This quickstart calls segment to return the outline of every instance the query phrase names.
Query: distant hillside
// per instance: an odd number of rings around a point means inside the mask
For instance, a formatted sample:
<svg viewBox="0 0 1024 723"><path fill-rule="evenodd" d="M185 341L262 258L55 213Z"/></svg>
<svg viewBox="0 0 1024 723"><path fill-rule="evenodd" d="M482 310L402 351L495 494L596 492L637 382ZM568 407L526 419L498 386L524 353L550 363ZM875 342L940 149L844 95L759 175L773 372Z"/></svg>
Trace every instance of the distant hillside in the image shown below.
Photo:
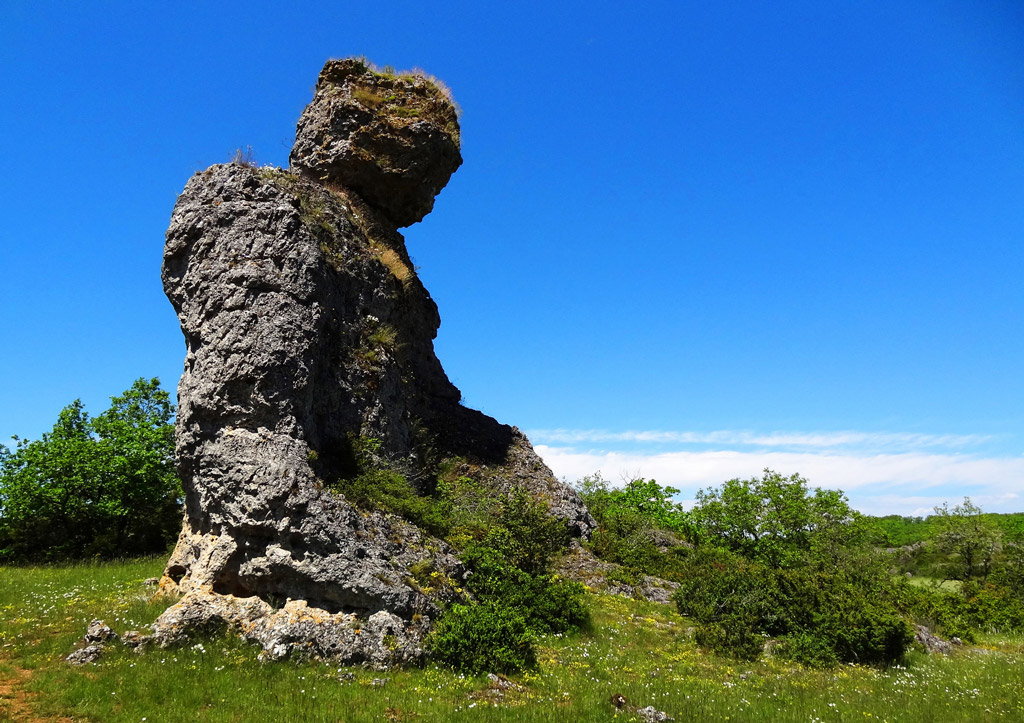
<svg viewBox="0 0 1024 723"><path fill-rule="evenodd" d="M929 540L940 530L940 515L931 515L924 517L905 517L897 515L889 515L884 517L866 516L873 530L872 543L885 547L902 547ZM996 513L984 513L980 518L1002 530L1005 541L1014 542L1024 542L1024 512L1002 514Z"/></svg>

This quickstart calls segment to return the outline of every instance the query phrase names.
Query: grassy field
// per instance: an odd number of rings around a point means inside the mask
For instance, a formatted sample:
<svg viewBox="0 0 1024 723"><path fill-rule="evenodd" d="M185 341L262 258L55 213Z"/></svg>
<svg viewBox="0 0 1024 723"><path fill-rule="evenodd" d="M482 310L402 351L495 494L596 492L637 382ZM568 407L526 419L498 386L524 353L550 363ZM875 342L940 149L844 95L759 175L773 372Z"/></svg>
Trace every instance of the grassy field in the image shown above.
<svg viewBox="0 0 1024 723"><path fill-rule="evenodd" d="M651 705L681 721L1024 721L1024 639L986 639L982 645L942 657L911 653L905 666L884 670L848 665L832 671L815 671L775 659L746 664L709 656L694 644L689 623L669 607L610 596L588 596L595 624L589 634L544 639L537 671L513 677L514 687L499 691L486 677L462 677L436 667L382 672L307 662L259 663L256 650L229 638L205 639L174 650L153 650L140 655L115 647L97 662L76 669L63 662L93 617L103 618L116 632L145 628L168 603L150 601L143 580L161 573L162 558L119 563L37 568L0 568L0 720L115 721L346 721L622 721L638 719L630 709L616 710L608 699L621 693L633 709Z"/></svg>

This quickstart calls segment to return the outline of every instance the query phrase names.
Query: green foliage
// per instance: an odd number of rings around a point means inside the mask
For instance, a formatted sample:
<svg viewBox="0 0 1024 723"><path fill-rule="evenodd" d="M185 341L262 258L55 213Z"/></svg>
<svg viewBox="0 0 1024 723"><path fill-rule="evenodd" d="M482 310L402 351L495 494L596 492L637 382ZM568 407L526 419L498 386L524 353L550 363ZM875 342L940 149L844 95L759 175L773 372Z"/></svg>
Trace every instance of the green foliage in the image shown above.
<svg viewBox="0 0 1024 723"><path fill-rule="evenodd" d="M377 509L397 514L433 535L443 537L450 531L450 525L443 508L433 498L420 494L404 476L394 471L386 469L368 469L349 479L340 480L331 485L332 489L342 493L350 502L364 509Z"/></svg>
<svg viewBox="0 0 1024 723"><path fill-rule="evenodd" d="M699 641L713 650L747 660L756 658L766 638L774 637L783 639L782 652L806 664L827 666L839 661L887 665L900 661L913 636L896 608L893 585L881 561L855 555L838 563L809 560L801 568L779 569L725 550L705 549L696 550L687 562L688 570L674 598L680 612L697 620Z"/></svg>
<svg viewBox="0 0 1024 723"><path fill-rule="evenodd" d="M714 549L697 549L690 555L685 564L685 575L674 597L680 613L691 617L702 624L718 623L726 619L739 618L754 622L759 632L778 633L782 628L776 624L772 607L778 596L776 581L770 570L761 564L727 551Z"/></svg>
<svg viewBox="0 0 1024 723"><path fill-rule="evenodd" d="M993 573L988 580L990 583L1016 591L1017 596L1024 599L1024 547L1020 544L1012 544L1005 547L1002 563Z"/></svg>
<svg viewBox="0 0 1024 723"><path fill-rule="evenodd" d="M622 489L614 489L598 474L582 478L578 485L578 491L594 517L602 524L609 516L629 511L651 527L683 533L687 527L687 517L681 506L672 500L673 496L679 493L678 489L668 486L662 487L654 480L646 480L639 478L628 481Z"/></svg>
<svg viewBox="0 0 1024 723"><path fill-rule="evenodd" d="M451 473L456 463L445 464L432 495L416 489L402 474L380 467L378 441L364 437L350 441L357 473L329 486L363 509L377 509L400 515L433 535L446 539L459 553L471 573L465 587L474 599L468 604L454 606L444 613L429 643L436 658L461 670L510 672L535 664L534 639L537 634L573 632L586 626L588 619L583 587L550 574L552 559L568 545L569 533L565 522L551 515L546 504L519 488L502 495L481 480ZM410 569L411 578L424 590L435 585L429 561ZM473 643L459 641L462 634Z"/></svg>
<svg viewBox="0 0 1024 723"><path fill-rule="evenodd" d="M173 467L173 407L157 379L137 379L129 390L112 398L111 408L92 420L77 400L62 410L52 431L36 441L18 440L14 452L0 446L0 555L12 559L58 559L91 556L111 557L164 550L180 530L180 485Z"/></svg>
<svg viewBox="0 0 1024 723"><path fill-rule="evenodd" d="M971 502L969 497L965 497L964 502L950 509L947 503L935 508L939 529L934 539L934 544L939 551L950 556L953 560L946 574L947 579L969 580L975 577L986 578L991 572L994 559L1001 548L1002 532L986 520L982 514L982 510Z"/></svg>
<svg viewBox="0 0 1024 723"><path fill-rule="evenodd" d="M901 660L912 634L898 607L906 581L891 577L888 557L867 546L864 522L839 492L808 488L807 481L798 475L785 477L766 469L763 478L727 481L721 488L701 491L690 515L691 533L699 546L686 556L675 600L680 612L691 616L699 623L698 634L708 647L744 659L754 658L766 638L781 639L779 652L809 665L829 667L840 661L887 665Z"/></svg>
<svg viewBox="0 0 1024 723"><path fill-rule="evenodd" d="M787 478L766 468L763 477L746 480L735 479L727 481L718 489L710 488L697 492L697 502L690 514L693 536L698 543L722 546L748 557L776 566L787 566L799 563L802 556L818 547L836 549L859 543L866 533L860 515L850 507L842 492L817 488L809 490L805 479L796 474Z"/></svg>
<svg viewBox="0 0 1024 723"><path fill-rule="evenodd" d="M724 615L715 622L700 623L695 630L695 641L700 645L714 652L741 660L752 661L759 657L764 647L765 639L763 635L757 632L756 621L741 615Z"/></svg>
<svg viewBox="0 0 1024 723"><path fill-rule="evenodd" d="M848 597L840 597L835 606L822 616L818 625L803 630L812 633L834 650L836 659L842 662L887 666L902 661L907 648L914 638L909 624L888 605L855 594ZM804 662L813 664L813 660L805 658Z"/></svg>
<svg viewBox="0 0 1024 723"><path fill-rule="evenodd" d="M549 568L553 557L567 546L569 539L568 529L564 521L552 516L543 502L534 499L522 489L514 489L501 503L498 517L487 531L483 544L500 552L509 564L531 575L543 574Z"/></svg>
<svg viewBox="0 0 1024 723"><path fill-rule="evenodd" d="M811 631L798 631L786 636L783 642L781 653L786 657L813 668L833 668L840 662L835 649L830 641Z"/></svg>
<svg viewBox="0 0 1024 723"><path fill-rule="evenodd" d="M511 563L502 550L482 544L473 544L465 550L462 557L472 571L466 586L479 601L520 611L528 625L537 633L564 633L579 630L586 626L589 617L583 601L584 591L582 585L562 580L551 574L531 574Z"/></svg>
<svg viewBox="0 0 1024 723"><path fill-rule="evenodd" d="M480 481L468 476L447 475L442 473L435 488L435 493L451 526L450 541L455 547L460 549L473 540L485 534L492 521L500 517L501 501Z"/></svg>
<svg viewBox="0 0 1024 723"><path fill-rule="evenodd" d="M598 529L593 532L589 548L600 558L638 570L653 571L660 568L660 552L651 538L649 521L639 513L633 509L611 506L600 519Z"/></svg>
<svg viewBox="0 0 1024 723"><path fill-rule="evenodd" d="M599 524L588 545L599 558L625 566L630 571L625 574L639 579L641 573L654 575L675 580L678 575L678 557L671 552L665 553L656 540L660 537L667 537L668 546L677 546L676 534L686 532L689 527L687 514L671 498L680 491L671 487L662 487L653 480L636 479L630 481L621 489L614 489L598 474L582 478L577 488L583 500Z"/></svg>
<svg viewBox="0 0 1024 723"><path fill-rule="evenodd" d="M893 515L881 517L865 516L866 531L870 543L882 547L904 547L923 542L933 536L934 532L930 518Z"/></svg>
<svg viewBox="0 0 1024 723"><path fill-rule="evenodd" d="M473 673L490 672L510 673L536 666L536 635L534 627L528 623L523 611L499 601L476 601L466 605L456 604L448 608L425 641L425 645L434 659L455 669Z"/></svg>
<svg viewBox="0 0 1024 723"><path fill-rule="evenodd" d="M501 500L485 493L482 486L465 477L438 485L449 519L459 523L448 539L460 549L461 557L472 572L465 585L475 600L467 606L454 606L442 616L438 632L432 635L430 644L435 657L460 669L475 672L510 672L535 665L534 637L538 634L571 632L585 628L589 619L582 585L562 580L550 573L551 560L568 543L568 531L563 521L552 517L543 503L517 489ZM464 632L474 641L469 651L464 642L449 639ZM504 634L493 634L484 629L496 625L503 626Z"/></svg>
<svg viewBox="0 0 1024 723"><path fill-rule="evenodd" d="M1017 585L1009 584L994 574L991 579L983 582L973 581L966 582L957 591L946 591L941 589L915 588L907 593L903 601L904 608L917 619L947 637L958 637L964 640L974 641L977 631L992 633L1024 633L1024 589Z"/></svg>
<svg viewBox="0 0 1024 723"><path fill-rule="evenodd" d="M568 544L568 529L563 521L552 516L543 502L517 488L505 496L496 495L484 484L468 477L442 474L437 490L440 506L451 525L448 541L460 551L460 556L472 572L465 585L475 601L465 606L455 606L442 616L439 629L465 631L476 641L471 654L464 651L462 644L449 639L449 632L435 633L431 640L433 654L440 660L473 672L510 672L535 665L534 636L538 634L571 632L585 627L589 619L582 585L561 580L550 572L552 559ZM493 635L473 626L510 625L506 635ZM519 625L524 625L529 635L519 634Z"/></svg>
<svg viewBox="0 0 1024 723"><path fill-rule="evenodd" d="M931 540L938 534L941 521L940 515L931 515L927 517L906 517L895 515L880 517L864 517L868 525L870 543L883 547L904 547ZM1004 541L1017 541L1024 542L1024 513L982 513L978 516L987 524L1001 532Z"/></svg>

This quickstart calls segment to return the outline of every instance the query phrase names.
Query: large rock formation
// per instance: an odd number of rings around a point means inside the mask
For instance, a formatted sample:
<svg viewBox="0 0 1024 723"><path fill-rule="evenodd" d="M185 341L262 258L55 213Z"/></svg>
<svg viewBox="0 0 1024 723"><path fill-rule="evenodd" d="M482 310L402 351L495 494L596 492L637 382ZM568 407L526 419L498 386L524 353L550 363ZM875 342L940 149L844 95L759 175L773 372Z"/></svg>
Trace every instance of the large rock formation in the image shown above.
<svg viewBox="0 0 1024 723"><path fill-rule="evenodd" d="M226 623L259 643L274 657L294 651L382 665L419 656L419 641L450 585L433 590L416 584L412 568L426 566L457 582L466 573L449 547L396 516L358 509L332 486L353 473L360 454L400 472L429 494L439 464L448 460L501 492L517 486L546 501L577 535L587 535L594 522L574 492L556 480L519 431L460 405L460 392L449 382L432 348L440 320L437 308L416 274L398 229L422 219L461 161L456 108L440 86L426 77L375 72L358 60L329 61L321 73L313 100L300 118L289 171L237 163L211 167L190 179L174 209L166 240L163 281L184 333L188 353L178 391L177 464L187 497L184 527L160 585L185 595L154 624L158 640L172 640L198 626Z"/></svg>

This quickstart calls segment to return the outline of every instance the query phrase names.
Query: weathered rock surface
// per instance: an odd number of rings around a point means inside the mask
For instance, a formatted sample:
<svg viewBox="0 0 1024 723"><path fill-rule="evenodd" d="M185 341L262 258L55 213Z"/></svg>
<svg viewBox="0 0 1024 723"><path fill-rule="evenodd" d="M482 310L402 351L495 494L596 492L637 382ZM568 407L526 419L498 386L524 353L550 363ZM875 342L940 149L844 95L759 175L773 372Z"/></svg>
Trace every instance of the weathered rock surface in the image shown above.
<svg viewBox="0 0 1024 723"><path fill-rule="evenodd" d="M154 624L158 642L176 640L206 623L230 625L277 656L302 647L316 655L381 664L415 659L425 624L466 573L447 546L395 516L357 509L331 486L355 472L357 452L371 455L429 493L440 462L450 459L499 491L520 487L545 500L577 535L586 535L595 523L574 491L557 481L519 431L459 404L461 394L449 381L432 349L441 317L415 271L397 227L420 220L459 163L457 118L451 101L426 78L375 73L356 61L331 61L323 68L314 99L300 119L291 171L234 164L215 166L192 177L174 208L166 240L162 282L181 322L188 352L178 390L176 460L186 495L184 528L160 584L161 590L186 595ZM453 584L425 588L416 583L412 568L426 566ZM391 645L366 646L375 637L351 632L354 619L366 630L385 630Z"/></svg>
<svg viewBox="0 0 1024 723"><path fill-rule="evenodd" d="M916 642L920 643L929 654L948 654L952 651L953 647L952 643L943 639L932 633L928 627L921 625L915 625L914 628Z"/></svg>
<svg viewBox="0 0 1024 723"><path fill-rule="evenodd" d="M66 657L66 661L71 665L84 665L98 660L101 656L104 650L104 646L99 644L92 644L74 651Z"/></svg>
<svg viewBox="0 0 1024 723"><path fill-rule="evenodd" d="M192 593L161 615L160 645L167 646L184 640L199 630L213 631L227 629L264 648L260 656L270 659L298 656L336 659L347 664L363 663L375 668L382 668L392 664L418 661L424 654L418 643L431 622L427 617L419 618L413 624L388 611L379 611L365 617L355 613L331 613L309 605L303 600L291 600L278 609L256 597L241 598L229 595Z"/></svg>
<svg viewBox="0 0 1024 723"><path fill-rule="evenodd" d="M558 574L568 580L578 582L592 589L629 598L642 598L652 602L667 604L671 603L673 594L679 588L679 583L648 575L641 575L636 585L612 579L612 574L623 569L620 565L600 560L591 552L574 542L571 550L560 562L557 570Z"/></svg>
<svg viewBox="0 0 1024 723"><path fill-rule="evenodd" d="M663 721L672 721L675 719L666 713L658 710L652 706L649 706L637 709L636 711L638 718L646 723L659 723Z"/></svg>
<svg viewBox="0 0 1024 723"><path fill-rule="evenodd" d="M72 665L84 665L95 661L102 655L106 648L107 644L117 642L119 637L103 620L93 619L88 626L86 633L80 641L82 646L66 656L65 660Z"/></svg>
<svg viewBox="0 0 1024 723"><path fill-rule="evenodd" d="M337 182L357 193L398 227L404 227L421 220L433 207L434 199L461 163L457 110L442 86L424 76L372 72L358 60L348 59L328 62L321 72L313 99L300 118L290 159L291 167L315 179Z"/></svg>
<svg viewBox="0 0 1024 723"><path fill-rule="evenodd" d="M101 620L95 619L90 622L83 640L87 644L116 642L119 636L108 626Z"/></svg>

